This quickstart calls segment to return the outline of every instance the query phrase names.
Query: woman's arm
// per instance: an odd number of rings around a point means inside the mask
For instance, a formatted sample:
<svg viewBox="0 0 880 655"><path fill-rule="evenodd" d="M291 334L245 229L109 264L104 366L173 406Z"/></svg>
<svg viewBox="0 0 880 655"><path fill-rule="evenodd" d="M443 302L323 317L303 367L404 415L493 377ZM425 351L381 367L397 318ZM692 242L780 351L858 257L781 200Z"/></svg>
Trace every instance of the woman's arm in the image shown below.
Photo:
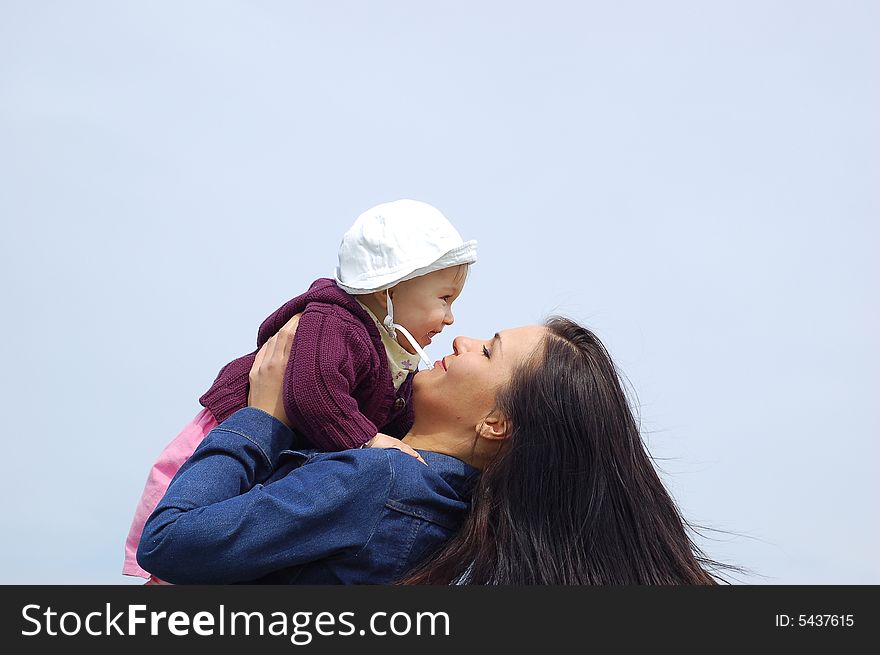
<svg viewBox="0 0 880 655"><path fill-rule="evenodd" d="M269 484L261 484L272 472L277 460L292 438L291 430L269 415L252 407L240 410L213 430L178 473L156 510L147 522L138 549L138 564L155 575L172 583L228 583L252 580L276 571L343 553L355 553L368 542L378 522L392 479L390 462L385 451L347 451L319 457L316 463L307 463Z"/></svg>
<svg viewBox="0 0 880 655"><path fill-rule="evenodd" d="M293 433L282 421L287 420L280 395L285 367L296 325L295 319L262 347L251 370L249 404L213 430L176 475L161 502L146 523L138 549L138 562L147 570L171 583L221 583L251 580L276 570L324 558L346 550L359 549L367 542L378 520L391 478L388 456L380 451L357 451L319 457L317 462L305 464L270 484L262 484L274 472L283 451L292 444Z"/></svg>

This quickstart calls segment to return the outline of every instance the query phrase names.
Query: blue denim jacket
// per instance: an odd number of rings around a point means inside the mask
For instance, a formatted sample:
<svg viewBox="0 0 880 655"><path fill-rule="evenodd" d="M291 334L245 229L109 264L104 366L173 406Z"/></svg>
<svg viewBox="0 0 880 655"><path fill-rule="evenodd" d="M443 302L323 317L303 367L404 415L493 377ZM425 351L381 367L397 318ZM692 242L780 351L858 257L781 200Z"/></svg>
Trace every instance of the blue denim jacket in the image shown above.
<svg viewBox="0 0 880 655"><path fill-rule="evenodd" d="M260 410L245 407L214 428L178 472L144 529L136 556L141 567L171 583L384 584L394 582L455 532L469 509L470 491L476 469L453 457L428 451L419 451L429 466L396 449L362 449L328 453L311 450L292 450L296 436L285 425Z"/></svg>

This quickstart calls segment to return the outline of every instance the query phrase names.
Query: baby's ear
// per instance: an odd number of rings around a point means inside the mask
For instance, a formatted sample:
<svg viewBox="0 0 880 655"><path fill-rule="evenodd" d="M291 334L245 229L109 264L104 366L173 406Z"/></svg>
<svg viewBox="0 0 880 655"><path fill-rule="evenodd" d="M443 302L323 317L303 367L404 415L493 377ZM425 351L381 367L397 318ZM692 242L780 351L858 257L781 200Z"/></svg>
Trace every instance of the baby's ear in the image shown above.
<svg viewBox="0 0 880 655"><path fill-rule="evenodd" d="M510 433L509 426L509 422L500 411L494 410L488 416L483 419L477 424L476 429L477 433L483 438L495 441L502 441L508 438Z"/></svg>
<svg viewBox="0 0 880 655"><path fill-rule="evenodd" d="M387 311L387 305L386 290L381 290L383 291L372 292L371 296L372 296L374 300L383 310L383 311ZM393 287L388 290L393 302L394 291Z"/></svg>

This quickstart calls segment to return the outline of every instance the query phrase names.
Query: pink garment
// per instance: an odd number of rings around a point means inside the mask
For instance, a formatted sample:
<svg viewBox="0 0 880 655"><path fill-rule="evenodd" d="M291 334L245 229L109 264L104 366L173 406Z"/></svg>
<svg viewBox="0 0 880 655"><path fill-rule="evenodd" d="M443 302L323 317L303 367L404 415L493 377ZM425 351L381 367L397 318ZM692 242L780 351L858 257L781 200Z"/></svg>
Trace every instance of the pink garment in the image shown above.
<svg viewBox="0 0 880 655"><path fill-rule="evenodd" d="M138 565L136 558L137 549L146 521L158 504L176 473L205 437L218 423L208 409L202 409L164 449L150 471L125 544L125 556L122 574L149 578L148 584L167 584L153 576Z"/></svg>

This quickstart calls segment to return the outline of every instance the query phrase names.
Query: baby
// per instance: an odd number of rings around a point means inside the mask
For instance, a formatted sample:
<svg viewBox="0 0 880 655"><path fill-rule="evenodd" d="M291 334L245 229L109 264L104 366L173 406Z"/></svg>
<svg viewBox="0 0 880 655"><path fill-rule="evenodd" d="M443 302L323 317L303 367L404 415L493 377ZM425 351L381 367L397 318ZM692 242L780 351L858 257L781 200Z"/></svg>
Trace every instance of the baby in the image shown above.
<svg viewBox="0 0 880 655"><path fill-rule="evenodd" d="M334 279L318 279L307 292L285 303L262 323L258 332L257 349L276 333L294 314L301 314L291 351L283 388L283 403L290 425L317 449L329 451L361 447L380 435L403 438L412 426L412 379L420 359L428 369L434 366L423 350L442 329L454 321L451 306L463 289L469 265L476 261L476 241L465 242L441 212L430 205L411 199L381 204L361 214L342 238ZM144 525L175 474L211 429L237 410L247 406L248 376L257 351L224 365L210 389L199 399L204 408L165 449L151 469L126 542L123 574L150 577L136 562L136 551Z"/></svg>

